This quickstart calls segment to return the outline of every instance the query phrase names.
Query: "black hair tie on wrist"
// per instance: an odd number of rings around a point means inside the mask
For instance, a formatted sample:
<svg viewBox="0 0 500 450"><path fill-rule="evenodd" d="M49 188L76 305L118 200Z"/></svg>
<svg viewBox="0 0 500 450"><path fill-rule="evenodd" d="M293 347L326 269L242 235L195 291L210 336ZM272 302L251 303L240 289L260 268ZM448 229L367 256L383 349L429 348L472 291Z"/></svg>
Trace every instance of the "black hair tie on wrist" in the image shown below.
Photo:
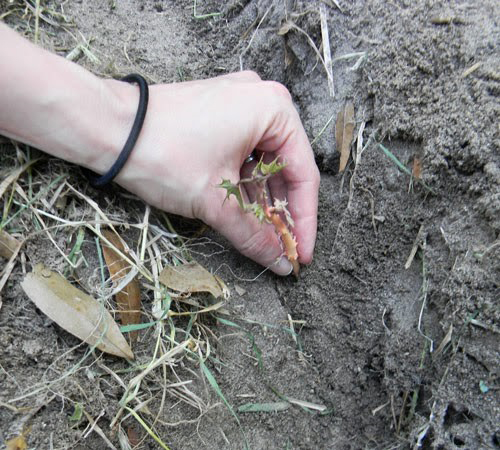
<svg viewBox="0 0 500 450"><path fill-rule="evenodd" d="M148 84L144 78L138 74L129 74L120 80L130 83L136 82L140 89L140 95L138 108L131 131L123 148L117 159L110 169L103 175L99 177L89 176L92 186L97 187L103 187L115 178L126 163L136 143L142 128L144 122L148 104L149 96Z"/></svg>

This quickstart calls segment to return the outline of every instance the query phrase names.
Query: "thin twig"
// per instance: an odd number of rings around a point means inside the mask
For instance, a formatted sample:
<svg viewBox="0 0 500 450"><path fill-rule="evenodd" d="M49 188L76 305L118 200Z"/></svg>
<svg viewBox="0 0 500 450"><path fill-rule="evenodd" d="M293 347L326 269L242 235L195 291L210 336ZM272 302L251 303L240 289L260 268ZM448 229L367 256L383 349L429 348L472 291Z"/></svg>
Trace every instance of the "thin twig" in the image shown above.
<svg viewBox="0 0 500 450"><path fill-rule="evenodd" d="M258 24L252 35L250 40L247 46L242 52L239 57L240 69L242 71L244 70L243 65L243 57L248 50L249 50L252 44L256 34L266 17L272 8L272 4L266 11L261 19Z"/></svg>
<svg viewBox="0 0 500 450"><path fill-rule="evenodd" d="M335 96L335 92L333 80L332 61L330 45L329 37L329 33L327 19L327 14L326 7L323 2L320 6L320 15L321 29L323 45L323 52L325 65L325 69L327 73L329 90L332 98Z"/></svg>

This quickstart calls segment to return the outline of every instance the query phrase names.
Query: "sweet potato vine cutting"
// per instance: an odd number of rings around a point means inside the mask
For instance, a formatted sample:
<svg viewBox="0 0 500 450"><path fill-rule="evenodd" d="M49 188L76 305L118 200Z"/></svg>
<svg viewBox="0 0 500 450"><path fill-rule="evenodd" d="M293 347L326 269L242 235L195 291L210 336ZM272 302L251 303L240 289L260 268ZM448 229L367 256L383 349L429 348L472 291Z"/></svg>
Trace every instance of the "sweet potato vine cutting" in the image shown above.
<svg viewBox="0 0 500 450"><path fill-rule="evenodd" d="M280 162L278 157L270 163L266 164L261 159L252 172L251 177L242 179L238 183L233 183L227 179L223 179L219 186L227 191L226 200L234 195L241 209L246 212L254 214L257 219L261 222L265 222L273 225L277 234L280 238L284 248L285 255L292 265L294 275L298 277L300 266L298 261L297 242L290 228L293 228L294 223L290 213L287 208L287 201L276 199L273 200L269 198L267 186L267 180L282 170L286 164ZM246 184L255 185L257 193L255 202L250 203L245 202L242 195L241 187Z"/></svg>

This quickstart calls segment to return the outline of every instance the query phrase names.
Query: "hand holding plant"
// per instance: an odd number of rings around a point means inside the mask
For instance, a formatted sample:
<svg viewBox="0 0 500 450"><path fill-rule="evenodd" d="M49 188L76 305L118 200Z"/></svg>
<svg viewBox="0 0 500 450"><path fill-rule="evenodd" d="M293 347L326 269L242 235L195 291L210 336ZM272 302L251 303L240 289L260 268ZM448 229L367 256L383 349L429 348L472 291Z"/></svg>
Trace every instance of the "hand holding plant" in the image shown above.
<svg viewBox="0 0 500 450"><path fill-rule="evenodd" d="M151 85L147 115L139 138L129 159L115 181L154 206L179 215L199 218L225 236L241 253L281 275L290 274L291 265L287 257L275 260L284 251L271 227L263 227L253 216L242 211L235 202L223 205L224 193L217 185L221 179L237 181L246 177L240 172L245 159L255 148L263 154L263 161L267 163L279 156L287 165L267 180L270 198L287 199L288 205L276 203L262 210L267 220L282 228L276 218L286 219L285 207L295 220L294 233L297 239L297 256L294 260L307 265L312 259L316 235L319 174L311 147L289 93L285 87L273 81L262 81L255 72L238 72L211 79L170 84ZM130 132L138 108L138 87L121 81L100 79L81 67L31 44L4 25L0 23L0 57L9 62L0 72L0 134L28 144L102 174L115 162ZM283 242L292 238L286 233L280 231Z"/></svg>
<svg viewBox="0 0 500 450"><path fill-rule="evenodd" d="M251 213L258 219L260 223L266 222L273 225L277 234L280 238L284 247L285 256L292 265L294 275L298 278L300 267L298 260L297 243L289 227L293 227L294 223L290 213L287 208L287 201L276 199L273 200L269 198L268 191L267 180L274 175L281 171L286 165L279 162L279 156L275 160L268 164L264 164L262 158L253 170L250 177L241 179L235 184L224 178L219 186L227 191L226 200L230 198L231 194L235 196L241 209L246 212ZM252 184L256 187L256 200L253 202L245 202L242 194L241 185Z"/></svg>

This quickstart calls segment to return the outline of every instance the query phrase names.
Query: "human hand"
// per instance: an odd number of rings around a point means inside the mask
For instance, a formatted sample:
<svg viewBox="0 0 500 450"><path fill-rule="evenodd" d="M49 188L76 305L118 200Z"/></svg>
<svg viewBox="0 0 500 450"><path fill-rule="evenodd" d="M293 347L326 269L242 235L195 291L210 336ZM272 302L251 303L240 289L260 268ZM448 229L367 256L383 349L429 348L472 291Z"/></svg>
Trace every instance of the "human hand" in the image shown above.
<svg viewBox="0 0 500 450"><path fill-rule="evenodd" d="M241 211L234 199L224 202L225 191L217 187L223 178L238 182L245 159L255 149L263 153L264 160L269 161L278 156L286 165L285 169L268 181L272 198L287 199L289 210L295 222L294 233L298 243L299 262L306 264L311 261L316 237L319 172L315 164L312 150L288 91L280 83L263 81L254 72L240 72L207 80L151 86L149 105L143 129L129 160L116 179L117 182L155 206L170 212L188 217L199 218L228 238L241 253L281 275L291 273L291 264L284 256L280 242L272 227L258 222L254 216ZM106 81L115 89L120 91L120 96L135 105L137 101L137 88L120 82Z"/></svg>
<svg viewBox="0 0 500 450"><path fill-rule="evenodd" d="M129 160L115 180L153 205L176 214L199 218L222 233L245 255L283 275L291 272L291 265L285 258L274 264L282 254L281 245L271 226L261 225L254 216L241 211L234 199L224 202L225 192L216 186L225 178L237 183L244 160L255 149L263 153L266 162L279 156L287 167L269 181L271 196L289 200L288 208L295 222L294 233L298 242L299 263L311 262L316 233L319 175L308 140L288 92L283 86L275 82L263 81L253 72L241 72L208 80L151 86L149 106L141 133ZM130 131L137 109L139 95L137 87L124 82L100 79L81 67L34 45L0 23L0 60L10 61L0 72L0 133L101 173L106 172L117 158Z"/></svg>

